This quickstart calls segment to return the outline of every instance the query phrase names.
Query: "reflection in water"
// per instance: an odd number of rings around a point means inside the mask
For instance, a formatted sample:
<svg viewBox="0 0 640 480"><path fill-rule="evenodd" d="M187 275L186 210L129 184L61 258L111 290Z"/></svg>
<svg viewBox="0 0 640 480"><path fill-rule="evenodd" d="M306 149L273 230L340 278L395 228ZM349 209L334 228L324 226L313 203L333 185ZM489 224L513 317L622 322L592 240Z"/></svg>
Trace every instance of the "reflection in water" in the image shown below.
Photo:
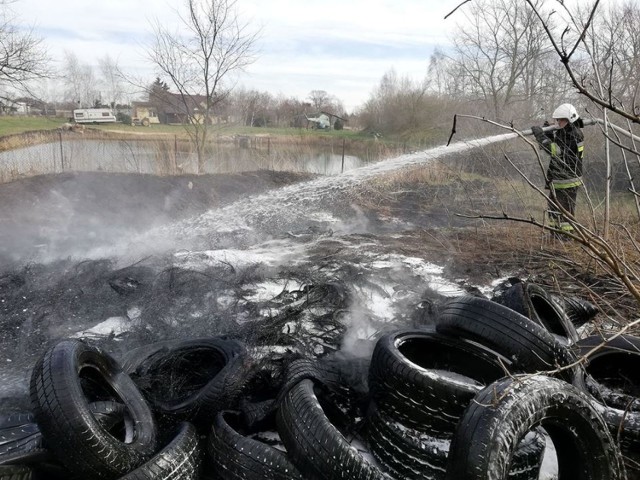
<svg viewBox="0 0 640 480"><path fill-rule="evenodd" d="M132 140L74 140L42 144L0 153L0 170L4 177L76 171L134 172L160 175L190 173L197 173L197 155L186 142L179 142L174 139L148 141ZM343 159L341 144L337 146L279 145L263 142L259 145L243 148L232 143L213 144L206 154L207 160L202 173L235 173L263 169L315 173L325 175L333 175L360 167L380 159L381 152L367 150L355 155L346 152Z"/></svg>

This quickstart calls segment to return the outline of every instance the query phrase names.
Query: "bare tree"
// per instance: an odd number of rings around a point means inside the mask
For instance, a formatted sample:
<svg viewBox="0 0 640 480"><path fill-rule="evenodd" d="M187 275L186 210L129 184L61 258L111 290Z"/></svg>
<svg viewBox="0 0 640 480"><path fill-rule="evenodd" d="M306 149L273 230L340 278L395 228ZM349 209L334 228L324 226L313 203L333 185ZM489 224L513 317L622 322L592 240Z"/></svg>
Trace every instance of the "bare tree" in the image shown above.
<svg viewBox="0 0 640 480"><path fill-rule="evenodd" d="M597 0L587 9L570 11L563 0L553 2L557 10L536 0L525 0L544 32L545 38L566 72L568 80L583 98L590 114L605 113L604 121L597 119L599 123L604 123L603 135L625 151L638 155L637 139L631 124L640 122L637 100L637 78L628 78L635 71L637 59L633 57L639 44L635 8L630 4L624 4L621 11L613 9L609 14L602 14ZM619 279L633 298L640 303L640 273L636 259L640 249L637 239L629 225L609 223L609 214L605 206L605 228L600 230L596 220L595 207L591 205L591 218L578 218L566 210L557 200L552 189L548 194L519 168L517 163L506 154L505 159L522 176L526 183L566 218L573 228L572 232L562 231L537 220L532 216L525 218L513 217L504 212L500 215L478 215L479 218L504 219L532 224L570 239L581 246L583 251L597 264ZM544 173L543 161L536 146L512 126L490 121L485 118L473 117L486 122L513 131L534 149L540 169ZM619 119L628 121L628 131L609 122L606 113L611 113ZM614 136L609 132L624 133L631 141L631 145L624 145L618 136ZM551 22L551 18L559 19L565 24L557 30ZM611 171L608 163L605 181L608 185L611 181ZM632 194L637 196L630 172ZM609 235L609 227L614 230L615 235ZM627 28L636 29L627 33Z"/></svg>
<svg viewBox="0 0 640 480"><path fill-rule="evenodd" d="M162 76L168 79L171 87L177 91L180 103L188 121L187 131L196 148L198 160L198 171L203 172L206 161L205 146L208 139L209 128L216 105L224 99L228 92L229 86L226 82L231 74L242 69L254 61L254 45L257 39L257 33L250 32L246 24L241 23L235 9L236 0L184 0L185 13L178 12L184 30L177 32L170 31L158 21L153 25L154 41L147 51L148 56Z"/></svg>
<svg viewBox="0 0 640 480"><path fill-rule="evenodd" d="M29 90L29 82L51 76L50 61L42 39L38 37L30 30L25 32L16 27L15 20L7 6L11 1L6 0L0 3L0 84L24 90Z"/></svg>
<svg viewBox="0 0 640 480"><path fill-rule="evenodd" d="M309 94L307 98L310 101L311 105L316 112L325 110L338 115L344 114L344 107L341 101L335 96L330 94L324 90L312 90Z"/></svg>
<svg viewBox="0 0 640 480"><path fill-rule="evenodd" d="M602 89L594 80L593 76L587 76L580 71L579 64L575 59L579 56L581 45L586 45L585 41L596 15L601 0L596 0L591 9L585 12L582 17L575 17L560 0L556 2L564 9L571 20L571 24L564 29L559 36L555 34L549 18L556 12L545 12L540 6L538 1L530 0L525 0L539 19L539 23L544 29L548 39L570 78L571 82L579 93L595 104L635 123L640 123L640 112L635 105L627 106L622 104L614 91L615 85L611 83L606 84L602 83ZM619 66L613 61L608 72L611 78L619 78L615 71ZM588 55L593 59L593 52L587 51Z"/></svg>
<svg viewBox="0 0 640 480"><path fill-rule="evenodd" d="M62 71L60 75L65 81L66 87L64 93L64 100L78 107L90 107L94 105L100 96L99 92L96 87L96 82L92 66L81 63L76 55L66 50Z"/></svg>
<svg viewBox="0 0 640 480"><path fill-rule="evenodd" d="M446 108L450 108L447 104L456 102L447 96L439 94L430 89L431 84L428 77L418 82L406 76L400 76L393 68L383 75L377 88L373 90L369 98L359 113L359 121L369 130L382 134L400 135L405 140L415 140L420 141L428 139L433 133L441 121L449 123L449 117L442 112Z"/></svg>
<svg viewBox="0 0 640 480"><path fill-rule="evenodd" d="M477 0L468 4L460 13L465 16L465 22L457 27L453 40L454 48L449 58L454 67L450 74L456 78L455 83L467 96L483 102L486 108L492 110L494 118L499 119L513 114L513 110L516 106L524 110L522 116L529 119L542 106L536 102L541 92L547 90L547 86L566 85L566 82L559 82L552 76L556 68L546 68L551 51L545 41L545 32L532 11L520 0ZM534 4L541 4L543 0L534 0Z"/></svg>
<svg viewBox="0 0 640 480"><path fill-rule="evenodd" d="M100 71L100 83L102 94L102 99L114 109L118 103L120 103L124 95L124 87L122 74L121 74L116 61L114 60L108 54L98 60Z"/></svg>
<svg viewBox="0 0 640 480"><path fill-rule="evenodd" d="M330 96L326 91L322 90L312 90L307 97L311 103L312 107L317 111L319 111L327 108L327 107L331 102Z"/></svg>

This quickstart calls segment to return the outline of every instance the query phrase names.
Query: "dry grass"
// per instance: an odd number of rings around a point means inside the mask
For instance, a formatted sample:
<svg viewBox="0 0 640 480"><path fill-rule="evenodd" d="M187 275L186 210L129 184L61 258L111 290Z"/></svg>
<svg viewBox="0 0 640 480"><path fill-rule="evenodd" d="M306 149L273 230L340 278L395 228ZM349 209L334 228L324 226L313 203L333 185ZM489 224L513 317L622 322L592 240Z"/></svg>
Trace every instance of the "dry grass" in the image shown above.
<svg viewBox="0 0 640 480"><path fill-rule="evenodd" d="M601 308L605 315L600 316L601 322L609 327L618 328L637 318L638 304L628 289L616 275L583 246L576 242L552 240L550 234L531 224L509 220L481 220L477 215L507 215L511 218L544 220L546 201L523 182L502 179L498 181L453 170L442 164L434 164L429 166L399 171L374 180L354 193L353 202L384 217L399 217L419 225L422 233L417 245L428 248L432 256L439 247L442 255L446 255L453 275L477 280L481 283L502 276L514 275L532 279L558 294L576 296L590 300ZM640 270L640 230L633 204L623 196L614 205L608 245L617 256L624 260L629 276ZM583 195L577 217L581 220L601 226L603 222L601 208L591 211ZM452 222L452 229L430 224L430 220L444 213L460 220L459 213L475 218L465 218L467 224ZM640 278L633 278L634 283L640 288ZM407 210L407 198L414 199Z"/></svg>

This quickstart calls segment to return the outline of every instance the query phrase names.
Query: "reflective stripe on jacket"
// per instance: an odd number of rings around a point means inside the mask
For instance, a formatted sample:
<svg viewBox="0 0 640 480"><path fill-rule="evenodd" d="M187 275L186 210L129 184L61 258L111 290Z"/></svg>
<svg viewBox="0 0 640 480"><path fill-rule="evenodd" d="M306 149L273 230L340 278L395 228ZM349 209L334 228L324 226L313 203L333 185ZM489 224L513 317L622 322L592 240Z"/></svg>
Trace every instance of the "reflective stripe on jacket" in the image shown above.
<svg viewBox="0 0 640 480"><path fill-rule="evenodd" d="M568 123L564 128L554 131L552 141L542 146L551 156L551 158L547 172L547 176L551 182L553 189L563 189L575 187L582 185L583 158L584 156L584 137L581 129L572 123Z"/></svg>

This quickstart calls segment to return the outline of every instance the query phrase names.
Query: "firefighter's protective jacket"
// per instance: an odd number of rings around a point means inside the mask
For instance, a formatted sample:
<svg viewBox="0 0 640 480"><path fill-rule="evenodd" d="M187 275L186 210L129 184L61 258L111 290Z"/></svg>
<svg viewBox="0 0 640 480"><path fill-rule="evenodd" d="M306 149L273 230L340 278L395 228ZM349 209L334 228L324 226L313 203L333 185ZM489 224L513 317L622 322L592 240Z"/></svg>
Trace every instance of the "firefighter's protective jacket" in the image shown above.
<svg viewBox="0 0 640 480"><path fill-rule="evenodd" d="M584 136L580 128L572 123L568 123L565 127L554 131L552 136L548 137L542 143L543 148L550 154L551 158L547 172L547 177L554 189L563 189L575 187L582 185L583 162L584 150Z"/></svg>

